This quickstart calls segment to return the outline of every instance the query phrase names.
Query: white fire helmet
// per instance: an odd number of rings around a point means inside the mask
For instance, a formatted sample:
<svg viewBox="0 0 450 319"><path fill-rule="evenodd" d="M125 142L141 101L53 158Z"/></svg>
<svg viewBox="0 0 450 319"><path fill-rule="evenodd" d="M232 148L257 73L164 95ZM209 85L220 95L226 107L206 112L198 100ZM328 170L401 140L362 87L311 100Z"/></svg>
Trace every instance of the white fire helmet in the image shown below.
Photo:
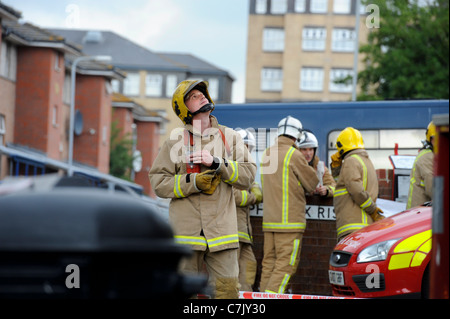
<svg viewBox="0 0 450 319"><path fill-rule="evenodd" d="M310 132L306 131L304 131L304 138L298 141L297 144L298 148L318 148L318 141L314 134Z"/></svg>
<svg viewBox="0 0 450 319"><path fill-rule="evenodd" d="M303 136L302 123L297 119L290 116L288 116L284 118L278 123L278 136L285 135L291 136L297 140L301 139Z"/></svg>
<svg viewBox="0 0 450 319"><path fill-rule="evenodd" d="M256 147L256 140L253 134L247 129L237 129L236 131L239 133L244 143L245 144L247 145L250 152Z"/></svg>

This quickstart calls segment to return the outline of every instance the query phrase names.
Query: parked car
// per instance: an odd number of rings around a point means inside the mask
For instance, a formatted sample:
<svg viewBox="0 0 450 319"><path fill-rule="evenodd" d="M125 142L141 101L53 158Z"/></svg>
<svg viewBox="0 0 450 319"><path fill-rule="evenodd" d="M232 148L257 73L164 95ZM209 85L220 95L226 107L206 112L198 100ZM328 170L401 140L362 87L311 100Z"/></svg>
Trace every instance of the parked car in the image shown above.
<svg viewBox="0 0 450 319"><path fill-rule="evenodd" d="M409 298L429 297L429 264L431 256L431 243L432 233L431 229L432 207L419 206L391 216L361 229L347 236L336 245L330 257L329 276L334 296L350 296L362 298L389 297Z"/></svg>

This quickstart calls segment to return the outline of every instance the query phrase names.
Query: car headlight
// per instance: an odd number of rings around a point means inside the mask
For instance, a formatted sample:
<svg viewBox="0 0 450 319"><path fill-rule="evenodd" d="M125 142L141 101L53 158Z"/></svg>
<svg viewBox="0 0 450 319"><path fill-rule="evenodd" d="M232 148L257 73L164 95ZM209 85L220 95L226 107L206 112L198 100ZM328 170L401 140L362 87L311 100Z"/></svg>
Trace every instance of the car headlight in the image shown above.
<svg viewBox="0 0 450 319"><path fill-rule="evenodd" d="M398 238L399 239L394 239L386 241L381 242L370 246L364 249L358 254L357 259L357 263L361 263L377 261L385 260L391 247L400 239Z"/></svg>

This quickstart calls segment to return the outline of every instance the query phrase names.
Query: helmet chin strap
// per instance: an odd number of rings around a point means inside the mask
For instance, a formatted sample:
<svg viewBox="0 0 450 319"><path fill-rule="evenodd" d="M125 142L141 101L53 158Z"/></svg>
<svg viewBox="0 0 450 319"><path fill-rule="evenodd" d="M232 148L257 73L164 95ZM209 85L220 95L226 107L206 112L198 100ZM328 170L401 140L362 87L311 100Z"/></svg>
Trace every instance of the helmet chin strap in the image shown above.
<svg viewBox="0 0 450 319"><path fill-rule="evenodd" d="M200 108L200 109L195 112L192 113L191 112L192 116L198 115L196 114L207 112L212 110L213 108L213 104L211 103L207 103L209 104L206 104Z"/></svg>

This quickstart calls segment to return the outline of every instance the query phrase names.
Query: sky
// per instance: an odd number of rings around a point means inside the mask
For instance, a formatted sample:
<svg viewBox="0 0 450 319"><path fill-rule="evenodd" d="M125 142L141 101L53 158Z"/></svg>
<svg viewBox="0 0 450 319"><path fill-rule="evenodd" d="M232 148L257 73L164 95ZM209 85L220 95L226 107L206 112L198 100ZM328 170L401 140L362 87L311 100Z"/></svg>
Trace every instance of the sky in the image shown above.
<svg viewBox="0 0 450 319"><path fill-rule="evenodd" d="M22 12L22 21L31 23L42 28L70 28L75 29L113 31L152 51L161 52L192 54L221 69L228 71L234 79L232 103L242 103L245 99L245 71L246 59L249 0L95 0L0 0L5 4L10 6L17 10Z"/></svg>

